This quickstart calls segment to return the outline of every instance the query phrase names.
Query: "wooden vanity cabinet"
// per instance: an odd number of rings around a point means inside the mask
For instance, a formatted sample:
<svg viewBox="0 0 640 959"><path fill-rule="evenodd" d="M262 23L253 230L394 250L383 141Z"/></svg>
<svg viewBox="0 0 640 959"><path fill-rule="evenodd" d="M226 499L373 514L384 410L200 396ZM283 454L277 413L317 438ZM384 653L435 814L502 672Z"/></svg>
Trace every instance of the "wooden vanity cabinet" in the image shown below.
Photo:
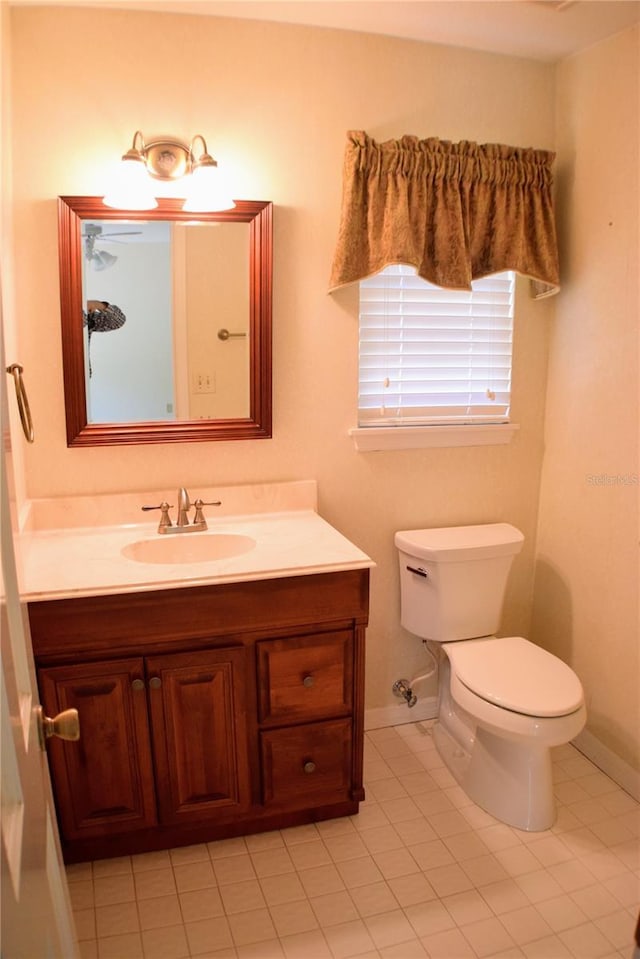
<svg viewBox="0 0 640 959"><path fill-rule="evenodd" d="M254 582L29 603L29 615L41 698L47 715L75 706L80 716L81 737L78 742L49 741L48 751L64 853L67 862L205 841L355 813L364 795L362 784L364 640L368 611L368 569Z"/></svg>

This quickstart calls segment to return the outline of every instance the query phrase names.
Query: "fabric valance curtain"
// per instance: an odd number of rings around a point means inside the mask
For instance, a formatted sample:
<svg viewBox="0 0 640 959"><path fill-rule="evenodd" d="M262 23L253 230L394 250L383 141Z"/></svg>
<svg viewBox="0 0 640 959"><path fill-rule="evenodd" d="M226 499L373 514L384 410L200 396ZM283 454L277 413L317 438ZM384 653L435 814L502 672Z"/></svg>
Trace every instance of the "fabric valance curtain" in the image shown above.
<svg viewBox="0 0 640 959"><path fill-rule="evenodd" d="M331 290L365 278L396 262L410 264L427 281L446 288L469 290L472 279L511 269L536 281L538 297L559 290L558 258L552 192L554 154L547 151L494 144L454 143L433 138L421 140L413 135L378 143L361 130L348 133L345 155L341 222L330 282Z"/></svg>

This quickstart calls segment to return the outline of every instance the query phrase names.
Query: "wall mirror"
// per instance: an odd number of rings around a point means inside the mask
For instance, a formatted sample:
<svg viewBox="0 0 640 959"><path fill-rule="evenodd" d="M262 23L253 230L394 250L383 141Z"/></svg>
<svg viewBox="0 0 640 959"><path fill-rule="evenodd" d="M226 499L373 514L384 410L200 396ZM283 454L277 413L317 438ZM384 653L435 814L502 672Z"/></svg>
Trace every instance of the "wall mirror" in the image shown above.
<svg viewBox="0 0 640 959"><path fill-rule="evenodd" d="M66 197L58 199L58 223L64 387L68 446L87 446L269 438L271 434L272 203L263 201L237 201L234 208L224 212L189 214L181 209L182 200L159 199L157 209L142 211L113 210L104 206L100 197ZM90 330L86 320L88 301L105 301L119 308L126 320L115 328Z"/></svg>

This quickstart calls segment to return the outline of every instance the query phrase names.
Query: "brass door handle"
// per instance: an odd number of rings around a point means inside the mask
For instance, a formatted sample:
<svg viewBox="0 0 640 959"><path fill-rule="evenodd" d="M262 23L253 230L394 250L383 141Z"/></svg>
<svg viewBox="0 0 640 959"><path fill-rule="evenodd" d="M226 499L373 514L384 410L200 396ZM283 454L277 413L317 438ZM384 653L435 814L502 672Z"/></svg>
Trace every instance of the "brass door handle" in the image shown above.
<svg viewBox="0 0 640 959"><path fill-rule="evenodd" d="M78 710L74 708L67 709L59 713L53 718L47 717L44 713L42 707L38 707L37 718L40 740L43 746L48 739L55 737L68 741L77 741L80 737L80 727Z"/></svg>
<svg viewBox="0 0 640 959"><path fill-rule="evenodd" d="M303 765L303 770L306 774L310 774L314 772L316 768L316 764L311 760L307 760Z"/></svg>

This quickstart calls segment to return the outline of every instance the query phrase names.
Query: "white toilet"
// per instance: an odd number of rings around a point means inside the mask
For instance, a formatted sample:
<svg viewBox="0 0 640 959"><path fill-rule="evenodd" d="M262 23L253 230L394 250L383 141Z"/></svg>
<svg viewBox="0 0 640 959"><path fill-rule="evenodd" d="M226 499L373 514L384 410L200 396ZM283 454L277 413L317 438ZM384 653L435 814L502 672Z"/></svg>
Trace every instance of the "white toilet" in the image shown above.
<svg viewBox="0 0 640 959"><path fill-rule="evenodd" d="M433 734L436 746L449 770L471 799L497 819L521 829L534 831L549 828L555 819L550 748L568 742L580 732L587 720L583 692L579 679L567 665L553 655L521 637L496 638L512 558L521 550L524 536L512 525L498 524L402 531L395 534L395 544L399 551L402 626L417 636L436 644L439 669L438 715Z"/></svg>

